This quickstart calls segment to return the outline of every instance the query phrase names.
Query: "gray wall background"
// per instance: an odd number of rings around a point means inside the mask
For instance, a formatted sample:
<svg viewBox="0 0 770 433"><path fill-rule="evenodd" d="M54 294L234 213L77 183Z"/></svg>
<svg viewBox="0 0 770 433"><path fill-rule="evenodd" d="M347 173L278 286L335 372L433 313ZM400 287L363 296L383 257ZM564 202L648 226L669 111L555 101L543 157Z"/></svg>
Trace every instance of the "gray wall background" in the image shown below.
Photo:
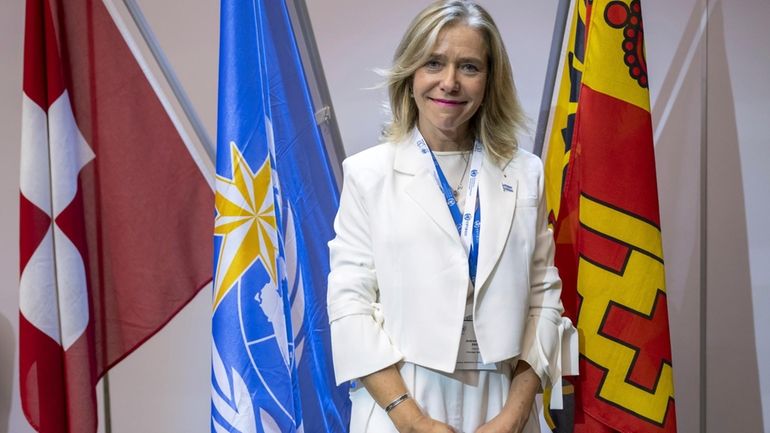
<svg viewBox="0 0 770 433"><path fill-rule="evenodd" d="M646 44L655 131L658 174L680 433L770 432L770 373L761 365L770 365L770 324L764 316L770 304L770 231L764 222L770 213L770 140L768 136L770 121L770 47L767 43L770 3L766 0L644 0ZM209 432L209 290L205 290L163 330L110 372L113 432ZM319 49L346 151L349 155L374 144L384 116L380 107L384 91L370 89L380 81L373 68L388 66L393 49L410 19L427 1L307 0ZM23 23L24 0L3 0L0 9L0 204L0 308L0 433L31 433L19 408L17 361L18 345L18 195ZM211 137L215 137L218 34L218 2L213 0L138 1ZM522 102L535 127L557 1L481 0L498 22L509 50Z"/></svg>

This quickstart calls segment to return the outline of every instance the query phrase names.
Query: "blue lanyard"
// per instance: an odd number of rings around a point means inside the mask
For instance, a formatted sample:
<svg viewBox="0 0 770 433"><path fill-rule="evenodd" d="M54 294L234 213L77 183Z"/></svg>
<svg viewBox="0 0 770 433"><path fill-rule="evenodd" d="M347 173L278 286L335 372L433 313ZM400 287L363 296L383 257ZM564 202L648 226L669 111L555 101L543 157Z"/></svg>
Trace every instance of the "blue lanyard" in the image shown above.
<svg viewBox="0 0 770 433"><path fill-rule="evenodd" d="M462 214L455 199L451 188L432 151L431 155L438 177L440 185L452 217L459 234L462 238ZM477 272L478 256L478 250L480 235L480 204L477 191L477 197L475 210L473 219L472 238L472 242L468 256L469 274L471 282L475 285L475 281ZM471 217L468 214L467 218Z"/></svg>

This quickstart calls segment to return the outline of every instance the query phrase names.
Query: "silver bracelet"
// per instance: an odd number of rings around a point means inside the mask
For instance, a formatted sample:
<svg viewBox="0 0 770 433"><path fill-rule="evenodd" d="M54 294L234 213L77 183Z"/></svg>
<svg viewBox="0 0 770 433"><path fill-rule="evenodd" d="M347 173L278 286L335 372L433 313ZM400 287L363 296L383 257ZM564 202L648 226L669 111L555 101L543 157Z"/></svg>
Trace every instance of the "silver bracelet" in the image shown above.
<svg viewBox="0 0 770 433"><path fill-rule="evenodd" d="M409 397L408 393L405 393L395 399L385 407L385 412L388 413L391 411L400 404L407 400Z"/></svg>

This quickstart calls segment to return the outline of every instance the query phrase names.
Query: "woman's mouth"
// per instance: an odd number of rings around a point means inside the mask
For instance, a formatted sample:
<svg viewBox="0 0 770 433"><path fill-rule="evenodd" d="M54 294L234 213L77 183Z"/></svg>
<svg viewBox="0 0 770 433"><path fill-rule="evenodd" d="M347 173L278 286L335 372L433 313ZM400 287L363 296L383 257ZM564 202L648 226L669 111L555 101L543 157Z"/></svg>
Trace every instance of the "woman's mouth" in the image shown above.
<svg viewBox="0 0 770 433"><path fill-rule="evenodd" d="M443 99L439 98L427 98L434 102L440 105L444 106L455 107L463 105L467 102L466 101L452 100Z"/></svg>

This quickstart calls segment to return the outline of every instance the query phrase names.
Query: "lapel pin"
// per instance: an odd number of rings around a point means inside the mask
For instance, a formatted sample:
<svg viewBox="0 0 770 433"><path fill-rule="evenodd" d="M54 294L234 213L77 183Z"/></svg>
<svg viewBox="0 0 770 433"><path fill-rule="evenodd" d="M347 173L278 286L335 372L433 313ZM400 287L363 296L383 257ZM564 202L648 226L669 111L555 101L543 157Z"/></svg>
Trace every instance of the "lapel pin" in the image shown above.
<svg viewBox="0 0 770 433"><path fill-rule="evenodd" d="M504 183L503 182L502 187L503 191L508 192L513 192L513 190L512 186Z"/></svg>

